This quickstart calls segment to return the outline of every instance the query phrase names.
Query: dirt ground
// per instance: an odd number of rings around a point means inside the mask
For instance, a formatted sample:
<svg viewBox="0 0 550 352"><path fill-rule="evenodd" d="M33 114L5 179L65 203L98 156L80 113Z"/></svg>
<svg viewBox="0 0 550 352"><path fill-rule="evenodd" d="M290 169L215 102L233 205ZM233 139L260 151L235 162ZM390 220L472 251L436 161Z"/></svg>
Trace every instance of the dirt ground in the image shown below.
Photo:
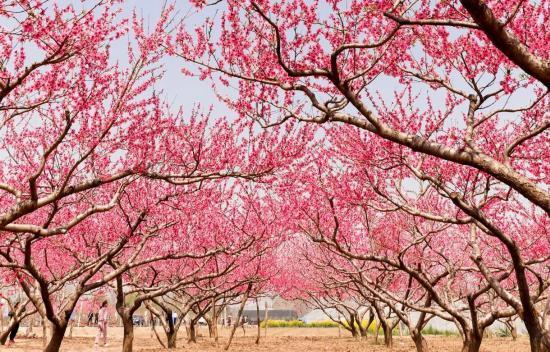
<svg viewBox="0 0 550 352"><path fill-rule="evenodd" d="M395 337L393 349L389 350L382 345L375 345L373 337L369 336L366 341L359 341L348 337L343 330L339 338L338 328L268 328L268 337L264 338L262 329L262 338L259 346L254 344L256 329L248 328L244 337L242 329L238 330L230 351L239 352L317 352L325 351L338 352L415 352L414 346L409 337ZM217 346L209 337L205 327L199 327L200 336L197 344L188 344L185 339L185 330L180 331L181 335L178 341L178 348L172 351L203 352L223 352L223 346L229 333L229 329L221 329L220 340ZM66 337L61 348L61 352L89 352L94 351L93 344L96 329L92 327L75 328L71 339ZM510 338L493 338L484 339L481 352L529 352L528 338L522 337L513 343ZM150 328L144 327L136 327L135 332L134 351L152 352L165 351L151 332ZM427 340L432 352L460 352L461 342L459 337L428 336ZM42 339L38 338L32 339L21 338L16 340L16 344L9 348L0 347L1 350L21 351L41 351ZM108 332L108 347L99 348L99 351L110 352L120 351L122 343L122 328L112 327Z"/></svg>

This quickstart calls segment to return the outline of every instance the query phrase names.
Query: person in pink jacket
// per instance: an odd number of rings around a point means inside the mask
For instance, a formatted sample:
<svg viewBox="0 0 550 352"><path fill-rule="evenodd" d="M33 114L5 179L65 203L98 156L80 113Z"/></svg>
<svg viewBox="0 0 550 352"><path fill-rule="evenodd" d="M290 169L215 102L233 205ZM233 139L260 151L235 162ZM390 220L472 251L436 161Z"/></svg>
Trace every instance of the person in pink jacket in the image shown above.
<svg viewBox="0 0 550 352"><path fill-rule="evenodd" d="M97 348L100 344L105 347L107 346L107 327L109 318L107 306L108 302L104 300L98 314L98 330L95 341L95 347Z"/></svg>

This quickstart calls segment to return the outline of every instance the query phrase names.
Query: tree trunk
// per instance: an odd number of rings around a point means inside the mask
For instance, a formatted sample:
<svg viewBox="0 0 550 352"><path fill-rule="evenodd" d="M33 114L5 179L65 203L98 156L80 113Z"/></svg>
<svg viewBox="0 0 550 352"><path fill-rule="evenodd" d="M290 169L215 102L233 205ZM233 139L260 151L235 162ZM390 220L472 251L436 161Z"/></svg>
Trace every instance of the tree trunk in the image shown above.
<svg viewBox="0 0 550 352"><path fill-rule="evenodd" d="M482 341L482 334L476 334L475 332L471 331L464 331L464 335L463 346L461 352L479 352L481 343Z"/></svg>
<svg viewBox="0 0 550 352"><path fill-rule="evenodd" d="M427 343L421 332L415 329L416 330L411 331L411 338L412 338L415 345L416 349L417 352L425 352L429 351Z"/></svg>
<svg viewBox="0 0 550 352"><path fill-rule="evenodd" d="M190 323L188 334L188 343L195 343L197 342L196 335L196 329L195 322L192 320Z"/></svg>
<svg viewBox="0 0 550 352"><path fill-rule="evenodd" d="M261 332L260 317L260 313L258 300L257 296L255 300L256 302L257 326L257 336L255 342L255 344L259 344L260 342Z"/></svg>
<svg viewBox="0 0 550 352"><path fill-rule="evenodd" d="M538 326L536 329L529 330L527 327L527 324L525 320L524 321L529 335L531 352L550 352L550 335L546 339Z"/></svg>
<svg viewBox="0 0 550 352"><path fill-rule="evenodd" d="M219 339L218 325L219 317L219 312L216 312L214 319L214 341L217 343Z"/></svg>
<svg viewBox="0 0 550 352"><path fill-rule="evenodd" d="M517 333L517 329L514 321L510 320L504 322L507 329L509 330L513 341L516 341L517 339L518 334Z"/></svg>
<svg viewBox="0 0 550 352"><path fill-rule="evenodd" d="M542 329L541 344L541 348L542 352L550 352L550 298L547 298L546 301L545 307L541 315L542 315Z"/></svg>
<svg viewBox="0 0 550 352"><path fill-rule="evenodd" d="M511 328L511 336L513 341L516 341L518 336L516 327L513 325Z"/></svg>
<svg viewBox="0 0 550 352"><path fill-rule="evenodd" d="M209 335L209 338L214 338L215 333L214 328L214 326L213 319L206 319L205 317L205 319L207 323Z"/></svg>
<svg viewBox="0 0 550 352"><path fill-rule="evenodd" d="M0 345L5 345L6 342L10 333L11 329L16 323L16 321L12 319L8 325L7 324L6 330L2 330L2 332L0 335Z"/></svg>
<svg viewBox="0 0 550 352"><path fill-rule="evenodd" d="M217 309L216 308L216 297L212 297L212 304L211 317L213 328L211 337L214 337L214 340L217 344L218 340L218 321L219 313Z"/></svg>
<svg viewBox="0 0 550 352"><path fill-rule="evenodd" d="M176 348L177 346L177 331L169 331L166 333L167 339L167 348L169 349Z"/></svg>
<svg viewBox="0 0 550 352"><path fill-rule="evenodd" d="M248 298L252 286L253 285L249 284L247 290L244 295L240 306L238 312L237 317L235 323L232 328L228 341L224 348L226 352L229 348L233 339L235 332L241 321L241 316L244 309L244 307Z"/></svg>
<svg viewBox="0 0 550 352"><path fill-rule="evenodd" d="M45 349L44 348L44 352L58 352L62 343L67 327L67 323L65 322L64 324L58 325L51 324L52 333L48 343Z"/></svg>
<svg viewBox="0 0 550 352"><path fill-rule="evenodd" d="M374 315L371 310L369 313L369 317L366 326L363 328L362 324L360 324L360 328L361 336L367 339L368 335L368 331L371 325L374 320Z"/></svg>
<svg viewBox="0 0 550 352"><path fill-rule="evenodd" d="M27 337L30 338L34 337L34 330L33 332L34 325L35 319L34 321L34 316L31 316L27 330Z"/></svg>
<svg viewBox="0 0 550 352"><path fill-rule="evenodd" d="M356 321L353 315L351 315L349 320L347 320L348 326L349 324L348 329L352 335L353 338L357 338L359 336L355 322L357 322Z"/></svg>
<svg viewBox="0 0 550 352"><path fill-rule="evenodd" d="M176 344L177 334L178 331L175 324L174 325L173 312L170 310L165 310L164 313L166 314L167 322L167 327L163 329L166 335L167 343L167 349L176 348ZM178 321L178 329L179 327L180 321L179 323ZM178 319L180 318L179 316Z"/></svg>
<svg viewBox="0 0 550 352"><path fill-rule="evenodd" d="M264 338L268 337L267 336L268 322L268 311L267 300L264 305L265 312L264 313Z"/></svg>
<svg viewBox="0 0 550 352"><path fill-rule="evenodd" d="M49 322L46 318L42 317L42 330L43 330L42 334L43 348L45 349L47 345L49 340L50 340L50 336L51 328L49 327L50 323Z"/></svg>
<svg viewBox="0 0 550 352"><path fill-rule="evenodd" d="M69 336L67 337L72 338L73 336L73 330L74 324L74 320L71 320L69 324L70 324L69 331Z"/></svg>
<svg viewBox="0 0 550 352"><path fill-rule="evenodd" d="M381 323L384 334L384 342L385 346L389 348L393 347L393 342L392 329L390 325L383 319L381 319L380 323Z"/></svg>
<svg viewBox="0 0 550 352"><path fill-rule="evenodd" d="M122 352L132 352L133 348L134 330L132 319L132 314L124 313L120 314L123 326L123 341Z"/></svg>

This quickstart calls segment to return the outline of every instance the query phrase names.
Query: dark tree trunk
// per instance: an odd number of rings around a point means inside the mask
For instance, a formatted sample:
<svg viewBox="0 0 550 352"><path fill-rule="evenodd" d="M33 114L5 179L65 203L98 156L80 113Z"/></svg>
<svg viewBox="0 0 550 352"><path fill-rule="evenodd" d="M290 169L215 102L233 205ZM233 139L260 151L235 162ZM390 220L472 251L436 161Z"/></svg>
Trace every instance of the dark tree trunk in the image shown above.
<svg viewBox="0 0 550 352"><path fill-rule="evenodd" d="M265 311L264 312L264 337L267 338L268 322L269 319L268 314L268 309L267 302L265 302L264 307Z"/></svg>
<svg viewBox="0 0 550 352"><path fill-rule="evenodd" d="M173 312L170 310L166 310L165 312L167 319L167 328L169 329L165 329L166 336L167 340L167 348L171 349L172 348L176 348L177 331L175 325L174 326Z"/></svg>
<svg viewBox="0 0 550 352"><path fill-rule="evenodd" d="M417 352L425 352L429 351L427 343L421 332L415 329L416 330L411 331L411 338L412 338L415 345L416 349Z"/></svg>
<svg viewBox="0 0 550 352"><path fill-rule="evenodd" d="M370 327L374 321L375 317L375 315L371 308L369 312L369 315L368 322L365 328L365 338L369 337L368 336L368 332ZM375 325L376 327L376 324Z"/></svg>
<svg viewBox="0 0 550 352"><path fill-rule="evenodd" d="M393 347L393 342L392 329L385 319L381 319L380 323L382 327L384 335L384 342L385 346L390 348Z"/></svg>
<svg viewBox="0 0 550 352"><path fill-rule="evenodd" d="M120 315L121 317L122 322L123 326L123 346L122 351L125 352L132 352L133 346L134 333L134 329L132 319L132 314L125 313Z"/></svg>
<svg viewBox="0 0 550 352"><path fill-rule="evenodd" d="M52 332L51 337L45 349L44 348L44 352L58 352L60 349L67 327L67 323L65 322L60 325L58 325L52 324Z"/></svg>
<svg viewBox="0 0 550 352"><path fill-rule="evenodd" d="M260 314L258 298L255 299L256 303L257 325L257 336L255 342L255 344L259 344L260 343L261 331L260 318Z"/></svg>
<svg viewBox="0 0 550 352"><path fill-rule="evenodd" d="M355 316L351 315L349 321L348 320L349 328L353 338L357 338L359 335L356 324Z"/></svg>
<svg viewBox="0 0 550 352"><path fill-rule="evenodd" d="M7 326L6 330L3 331L0 335L0 345L5 345L6 342L9 336L11 330L15 325L18 321L12 319L8 325Z"/></svg>
<svg viewBox="0 0 550 352"><path fill-rule="evenodd" d="M190 323L188 333L188 343L195 343L197 342L196 335L196 327L195 322L193 319Z"/></svg>
<svg viewBox="0 0 550 352"><path fill-rule="evenodd" d="M462 352L479 352L482 339L483 336L482 333L476 333L470 330L468 331L464 331Z"/></svg>
<svg viewBox="0 0 550 352"><path fill-rule="evenodd" d="M169 331L166 333L167 339L167 348L169 349L176 348L177 346L177 331Z"/></svg>

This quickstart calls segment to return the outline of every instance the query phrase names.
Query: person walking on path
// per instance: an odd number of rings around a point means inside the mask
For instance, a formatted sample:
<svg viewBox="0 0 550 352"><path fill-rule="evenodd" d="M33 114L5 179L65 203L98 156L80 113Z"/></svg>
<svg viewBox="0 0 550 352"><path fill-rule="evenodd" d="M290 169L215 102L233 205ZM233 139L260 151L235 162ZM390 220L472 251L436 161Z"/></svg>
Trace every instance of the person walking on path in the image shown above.
<svg viewBox="0 0 550 352"><path fill-rule="evenodd" d="M108 346L107 343L107 324L109 319L107 306L108 302L104 300L99 310L98 315L98 330L95 341L95 345L96 349L100 344L104 347Z"/></svg>

